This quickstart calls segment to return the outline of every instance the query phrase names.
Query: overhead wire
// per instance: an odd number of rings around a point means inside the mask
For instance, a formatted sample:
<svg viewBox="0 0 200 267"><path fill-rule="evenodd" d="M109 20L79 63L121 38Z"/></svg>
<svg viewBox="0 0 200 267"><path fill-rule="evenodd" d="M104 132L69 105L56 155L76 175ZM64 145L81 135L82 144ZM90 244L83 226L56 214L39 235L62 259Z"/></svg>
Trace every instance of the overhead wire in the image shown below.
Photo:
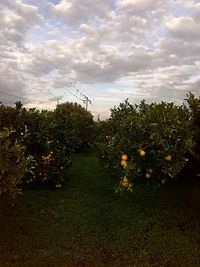
<svg viewBox="0 0 200 267"><path fill-rule="evenodd" d="M2 13L7 16L16 26L22 33L24 35L32 42L35 48L39 48L43 50L40 46L40 45L35 42L32 38L21 26L16 23L15 19L12 15L8 14L7 10L1 6L0 5L0 9L4 12ZM72 95L78 99L82 101L84 101L84 100L80 98L69 90L68 88L65 89ZM55 67L55 66L52 62L50 63L54 70L55 69L56 71L58 70L57 67ZM81 91L76 88L80 95L84 97L85 97L85 96ZM67 86L65 85L63 84L63 86Z"/></svg>
<svg viewBox="0 0 200 267"><path fill-rule="evenodd" d="M0 9L3 11L4 15L6 15L16 26L22 33L23 34L31 41L35 48L39 48L42 49L39 44L35 42L31 36L18 24L16 22L15 18L10 14L8 14L8 10L7 10L1 6L0 5ZM72 95L78 99L82 101L86 101L73 94L68 88L65 89ZM76 90L76 92L78 92L81 96L86 97L74 84L73 86ZM99 76L98 74L96 75L92 75L92 74L87 78L95 78ZM57 67L55 67L51 61L51 64L53 68L53 69L58 70Z"/></svg>
<svg viewBox="0 0 200 267"><path fill-rule="evenodd" d="M32 99L28 98L13 94L5 92L0 90L0 93L11 96L16 97L20 99L28 100L36 102L46 102L44 103L49 102L56 102L54 100L52 101L48 100L44 101L46 100L40 100Z"/></svg>
<svg viewBox="0 0 200 267"><path fill-rule="evenodd" d="M52 100L54 101L48 100L38 100L25 97L20 96L15 94L13 94L6 92L0 90L0 93L3 94L7 95L21 99L30 101L35 102L44 103L51 102L51 103L56 101ZM6 34L1 31L1 33L5 39L6 38L9 42L10 41L8 37L7 38ZM17 72L18 71L22 72L24 71L18 68ZM17 51L14 47L13 49L16 51Z"/></svg>
<svg viewBox="0 0 200 267"><path fill-rule="evenodd" d="M8 13L6 9L4 9L1 5L0 8L3 12L2 13L8 17L16 26L27 38L31 41L36 48L38 48L37 44L32 38L20 25L16 23L15 19L12 15Z"/></svg>

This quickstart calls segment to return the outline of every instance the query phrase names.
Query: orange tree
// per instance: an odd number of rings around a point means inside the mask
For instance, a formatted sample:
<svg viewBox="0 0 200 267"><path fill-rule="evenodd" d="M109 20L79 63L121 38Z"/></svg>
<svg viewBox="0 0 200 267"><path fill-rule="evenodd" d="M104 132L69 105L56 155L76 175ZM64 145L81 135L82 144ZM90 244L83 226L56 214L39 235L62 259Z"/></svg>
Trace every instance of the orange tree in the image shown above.
<svg viewBox="0 0 200 267"><path fill-rule="evenodd" d="M200 96L199 98L195 98L194 94L190 93L189 95L188 93L188 97L187 101L189 105L191 112L192 125L194 132L195 149L200 155Z"/></svg>
<svg viewBox="0 0 200 267"><path fill-rule="evenodd" d="M40 181L44 184L50 182L53 186L58 187L62 187L64 180L64 176L65 172L71 164L71 153L74 153L84 145L90 146L93 141L93 137L94 123L93 118L90 112L86 111L83 107L75 103L70 103L66 102L68 103L59 104L53 112L49 113L48 133L47 148L46 152L40 158L40 165L43 166L43 170L38 173L37 177L40 177Z"/></svg>
<svg viewBox="0 0 200 267"><path fill-rule="evenodd" d="M193 145L191 127L190 113L188 109L185 105L177 106L172 103L162 102L158 104L146 104L144 100L138 105L132 105L127 101L121 103L119 107L112 109L110 118L106 121L108 131L104 135L99 143L101 154L110 168L120 169L122 177L120 184L117 190L132 189L133 184L133 180L144 178L150 180L158 180L164 184L168 179L173 178L180 172L187 160L185 156L186 151Z"/></svg>
<svg viewBox="0 0 200 267"><path fill-rule="evenodd" d="M26 173L30 173L33 166L32 163L32 157L25 154L25 148L23 145L23 139L17 138L15 131L4 128L4 130L0 131L0 197L1 203L8 204L13 204L16 197L22 190L18 187L23 183L23 179ZM30 182L27 178L25 182ZM26 135L26 132L23 134Z"/></svg>
<svg viewBox="0 0 200 267"><path fill-rule="evenodd" d="M56 136L61 144L65 146L69 150L74 152L86 145L86 146L90 146L93 144L94 134L94 128L95 126L92 114L80 105L76 103L72 103L66 102L67 103L58 104L55 110L52 115L52 121L51 125L52 129L51 130L52 134Z"/></svg>
<svg viewBox="0 0 200 267"><path fill-rule="evenodd" d="M53 187L62 187L64 180L65 171L67 170L71 163L71 154L79 149L84 145L90 146L93 142L94 134L94 123L92 114L76 103L66 103L57 105L56 109L52 111L42 110L41 111L34 108L27 110L18 102L15 107L11 107L0 105L0 130L4 130L4 127L15 129L15 135L18 139L23 136L24 128L28 129L28 133L24 139L23 137L23 144L25 151L25 155L32 155L36 161L34 170L35 174L32 178L29 177L28 181L41 186L51 185Z"/></svg>

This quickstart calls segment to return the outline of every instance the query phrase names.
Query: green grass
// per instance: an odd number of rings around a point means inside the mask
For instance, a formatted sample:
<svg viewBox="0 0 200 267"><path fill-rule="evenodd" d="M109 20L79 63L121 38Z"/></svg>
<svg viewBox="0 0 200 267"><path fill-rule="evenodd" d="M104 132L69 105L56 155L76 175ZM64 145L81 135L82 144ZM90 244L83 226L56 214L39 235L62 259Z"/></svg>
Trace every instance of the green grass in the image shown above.
<svg viewBox="0 0 200 267"><path fill-rule="evenodd" d="M61 267L76 266L80 267L113 266L127 267L142 266L164 266L168 267L187 266L200 266L199 240L199 201L198 188L191 184L187 185L183 183L160 187L143 185L137 185L132 193L120 196L114 193L114 182L100 165L97 156L93 153L82 153L74 155L73 164L67 175L65 189L54 191L43 190L39 191L26 190L15 208L3 212L1 216L1 225L0 229L1 239L1 266L38 266L56 266Z"/></svg>

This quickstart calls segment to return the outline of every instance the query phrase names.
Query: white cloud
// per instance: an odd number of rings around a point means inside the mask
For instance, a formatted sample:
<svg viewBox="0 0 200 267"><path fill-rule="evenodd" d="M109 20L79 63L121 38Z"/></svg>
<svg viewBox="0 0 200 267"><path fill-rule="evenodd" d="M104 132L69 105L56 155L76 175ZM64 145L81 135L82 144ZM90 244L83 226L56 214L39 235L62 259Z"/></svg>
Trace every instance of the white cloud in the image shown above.
<svg viewBox="0 0 200 267"><path fill-rule="evenodd" d="M197 9L195 10L200 10L200 4L199 0L186 0L184 1L184 5L186 8Z"/></svg>
<svg viewBox="0 0 200 267"><path fill-rule="evenodd" d="M81 0L83 1L75 0L61 0L60 2L52 7L53 12L60 18L65 21L71 25L75 26L87 22L92 19L101 18L106 18L109 14L109 6L106 0L97 1L93 0Z"/></svg>
<svg viewBox="0 0 200 267"><path fill-rule="evenodd" d="M188 17L180 17L171 19L167 24L167 28L168 27L171 34L176 37L180 38L184 40L198 40L199 42L200 36L200 16L195 17L197 16L192 17L186 16Z"/></svg>
<svg viewBox="0 0 200 267"><path fill-rule="evenodd" d="M118 3L119 8L130 7L134 9L134 12L145 12L153 9L158 6L161 2L160 0L119 0Z"/></svg>
<svg viewBox="0 0 200 267"><path fill-rule="evenodd" d="M45 0L39 1L29 5L30 0L5 1L5 7L13 17L15 22L27 32L38 45L37 49L25 34L20 31L8 16L4 14L2 21L3 31L1 53L1 73L4 80L1 84L1 90L11 93L35 99L48 100L54 100L65 95L62 100L79 101L67 92L67 88L78 94L72 87L79 82L85 90L85 94L93 94L96 110L92 107L93 112L104 113L112 106L129 97L134 101L145 98L149 101L172 100L179 102L184 98L187 91L191 89L199 95L200 65L200 22L198 2L193 0L176 1L154 0L123 0L109 1L85 0L81 1L75 0L62 0L55 4ZM44 107L45 103L35 102L28 104ZM47 107L52 107L56 104L52 102L46 104Z"/></svg>

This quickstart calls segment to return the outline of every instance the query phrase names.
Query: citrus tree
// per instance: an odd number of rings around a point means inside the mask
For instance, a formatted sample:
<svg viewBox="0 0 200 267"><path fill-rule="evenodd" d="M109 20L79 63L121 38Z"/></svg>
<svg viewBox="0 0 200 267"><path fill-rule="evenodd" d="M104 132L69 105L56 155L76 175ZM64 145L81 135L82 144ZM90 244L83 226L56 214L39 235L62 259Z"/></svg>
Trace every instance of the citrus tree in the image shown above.
<svg viewBox="0 0 200 267"><path fill-rule="evenodd" d="M147 104L143 101L138 105L132 105L126 101L119 106L112 109L110 119L106 121L108 131L104 136L103 141L99 143L101 154L110 168L120 169L122 178L117 190L126 189L132 190L133 182L135 180L143 178L150 180L159 180L162 184L171 178L176 177L187 161L185 154L188 149L193 146L191 128L190 113L188 109L185 105L177 106L172 103L166 103L166 102Z"/></svg>
<svg viewBox="0 0 200 267"><path fill-rule="evenodd" d="M56 109L52 111L42 110L37 110L36 108L26 109L23 107L21 103L17 102L15 107L0 105L0 130L3 130L5 126L9 129L15 129L15 136L19 139L23 136L23 143L25 151L25 155L32 155L36 163L33 176L30 175L29 183L33 183L37 186L49 186L59 188L63 186L65 173L71 164L71 154L82 148L84 145L91 146L94 138L94 123L92 114L76 103L65 103L57 105ZM29 133L24 136L23 133L25 126Z"/></svg>
<svg viewBox="0 0 200 267"><path fill-rule="evenodd" d="M191 110L191 114L192 126L194 133L195 150L200 154L200 97L198 98L195 97L194 94L190 93L191 94L188 94L187 102L188 102L190 110Z"/></svg>
<svg viewBox="0 0 200 267"><path fill-rule="evenodd" d="M13 202L18 194L21 192L20 186L22 183L26 173L31 172L31 168L32 158L31 156L25 156L25 148L21 140L16 137L16 132L5 128L3 131L0 131L0 199L5 203L13 204ZM28 180L26 178L26 183Z"/></svg>

